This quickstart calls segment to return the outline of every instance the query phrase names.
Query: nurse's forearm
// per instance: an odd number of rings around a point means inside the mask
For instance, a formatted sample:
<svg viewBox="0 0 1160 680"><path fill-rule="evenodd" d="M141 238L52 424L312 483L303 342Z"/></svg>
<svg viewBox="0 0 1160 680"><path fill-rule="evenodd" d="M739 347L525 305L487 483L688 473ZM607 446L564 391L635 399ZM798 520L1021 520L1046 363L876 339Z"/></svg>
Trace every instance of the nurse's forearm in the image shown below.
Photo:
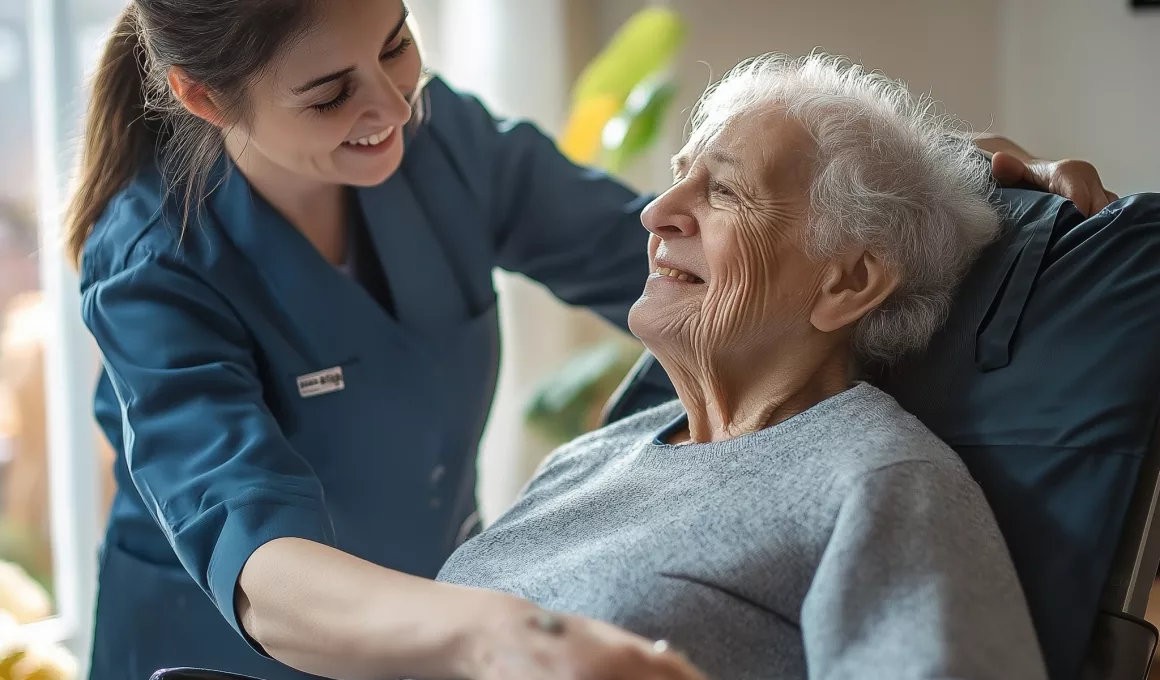
<svg viewBox="0 0 1160 680"><path fill-rule="evenodd" d="M296 669L316 675L353 680L379 680L386 677L468 678L476 640L497 616L523 616L535 606L508 595L440 583L391 571L323 545L304 540L287 538L269 542L254 552L240 575L236 600L238 617L244 629L273 658Z"/></svg>

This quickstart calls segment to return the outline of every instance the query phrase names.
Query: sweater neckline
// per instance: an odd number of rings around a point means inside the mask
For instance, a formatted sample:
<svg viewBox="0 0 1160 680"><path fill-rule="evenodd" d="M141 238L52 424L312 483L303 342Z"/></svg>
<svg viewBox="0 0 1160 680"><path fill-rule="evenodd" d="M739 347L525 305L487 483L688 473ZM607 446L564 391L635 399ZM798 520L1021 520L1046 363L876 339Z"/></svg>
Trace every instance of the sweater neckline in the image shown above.
<svg viewBox="0 0 1160 680"><path fill-rule="evenodd" d="M667 465L676 462L694 462L713 459L754 449L790 434L812 427L845 410L851 403L864 402L875 397L878 391L867 382L857 382L851 387L816 404L808 409L772 426L722 441L701 443L669 444L664 441L676 428L687 425L687 413L682 406L676 418L669 420L663 428L650 430L638 446L638 459L642 462L664 461Z"/></svg>

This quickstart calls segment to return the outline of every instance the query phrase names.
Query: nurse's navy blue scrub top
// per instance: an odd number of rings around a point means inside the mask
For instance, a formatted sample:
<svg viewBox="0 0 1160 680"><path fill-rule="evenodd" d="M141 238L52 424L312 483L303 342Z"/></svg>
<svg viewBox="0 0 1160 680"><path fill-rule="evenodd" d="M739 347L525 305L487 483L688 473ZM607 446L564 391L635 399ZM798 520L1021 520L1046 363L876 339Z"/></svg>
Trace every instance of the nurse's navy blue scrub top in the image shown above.
<svg viewBox="0 0 1160 680"><path fill-rule="evenodd" d="M435 79L426 87L426 119L407 134L402 169L380 186L355 190L370 243L386 279L392 313L358 282L327 263L308 241L223 163L220 179L182 236L180 201L166 194L156 169L145 169L110 205L85 246L81 272L84 318L102 350L105 369L96 394L96 416L116 451L119 486L102 554L91 676L95 680L144 680L159 667L211 667L275 680L305 677L263 656L242 636L232 603L240 569L256 547L281 536L319 541L391 569L431 578L474 525L476 453L495 387L500 346L492 272L495 267L526 274L567 303L589 307L621 327L647 276L646 235L638 220L644 200L606 176L569 164L534 126L496 121L478 102Z"/></svg>

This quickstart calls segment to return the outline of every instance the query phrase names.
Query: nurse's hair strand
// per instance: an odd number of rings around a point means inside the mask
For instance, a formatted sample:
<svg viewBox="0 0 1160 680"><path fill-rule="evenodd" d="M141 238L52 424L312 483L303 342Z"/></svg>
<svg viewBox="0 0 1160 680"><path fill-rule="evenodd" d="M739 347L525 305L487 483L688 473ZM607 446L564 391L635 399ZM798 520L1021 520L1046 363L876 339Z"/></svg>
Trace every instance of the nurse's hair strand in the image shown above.
<svg viewBox="0 0 1160 680"><path fill-rule="evenodd" d="M66 248L71 260L79 267L85 242L109 203L143 167L158 158L168 191L177 192L184 210L183 227L206 193L207 176L222 153L222 130L188 112L169 90L168 77L171 69L179 66L192 81L207 89L229 126L245 119L247 112L247 88L271 66L282 48L311 27L320 0L133 0L123 11L101 57L92 86L75 185L65 217Z"/></svg>

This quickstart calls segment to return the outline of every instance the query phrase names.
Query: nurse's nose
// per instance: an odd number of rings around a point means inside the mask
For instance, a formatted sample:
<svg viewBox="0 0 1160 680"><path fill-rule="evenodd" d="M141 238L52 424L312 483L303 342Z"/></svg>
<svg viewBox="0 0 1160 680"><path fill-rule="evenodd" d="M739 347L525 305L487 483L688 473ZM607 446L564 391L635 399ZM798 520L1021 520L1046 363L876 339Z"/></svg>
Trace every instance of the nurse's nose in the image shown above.
<svg viewBox="0 0 1160 680"><path fill-rule="evenodd" d="M412 102L401 88L394 83L389 74L384 73L380 81L380 86L377 91L373 109L378 118L384 123L392 126L401 127L409 122L413 112Z"/></svg>
<svg viewBox="0 0 1160 680"><path fill-rule="evenodd" d="M692 202L695 198L691 189L690 182L679 182L649 204L642 213L641 219L643 226L652 233L665 240L691 236L697 232L698 226L692 210Z"/></svg>

